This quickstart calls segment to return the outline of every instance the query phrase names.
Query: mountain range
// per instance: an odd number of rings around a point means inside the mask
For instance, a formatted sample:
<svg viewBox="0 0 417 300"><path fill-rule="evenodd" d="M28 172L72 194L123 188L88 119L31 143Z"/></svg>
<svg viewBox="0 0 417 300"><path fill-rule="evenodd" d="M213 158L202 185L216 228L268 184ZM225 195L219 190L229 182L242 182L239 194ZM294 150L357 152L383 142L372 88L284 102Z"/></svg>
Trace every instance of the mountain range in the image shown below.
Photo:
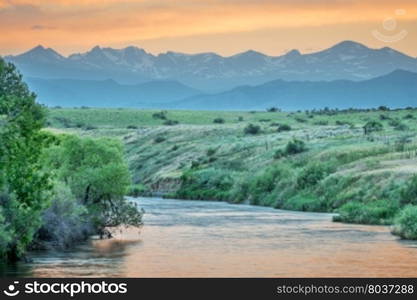
<svg viewBox="0 0 417 300"><path fill-rule="evenodd" d="M232 110L263 110L269 107L277 107L289 111L322 108L326 107L343 109L350 108L374 108L380 106L385 106L393 108L417 107L417 73L402 70L398 70L386 75L368 80L362 81L355 81L343 80L314 82L310 81L291 81L277 80L256 86L241 86L225 92L215 94L194 96L181 101L169 103L165 107L179 109Z"/></svg>
<svg viewBox="0 0 417 300"><path fill-rule="evenodd" d="M154 55L136 47L129 47L122 49L104 48L97 46L86 52L64 56L52 49L38 46L20 55L6 56L5 59L16 64L31 88L39 95L39 101L48 105L75 106L147 107L164 107L210 109L253 109L275 103L281 107L290 109L325 105L330 107L363 106L386 103L396 106L415 101L414 90L396 79L414 81L417 70L417 59L390 48L372 49L362 44L351 41L344 41L330 48L310 54L301 54L297 49L280 56L269 56L252 50L226 57L213 53L189 54L170 52ZM392 99L393 93L397 93L396 99ZM375 86L384 82L385 86ZM356 97L350 99L347 95Z"/></svg>
<svg viewBox="0 0 417 300"><path fill-rule="evenodd" d="M24 79L31 89L36 93L40 102L48 106L78 107L82 106L103 107L140 107L145 108L158 106L162 106L168 102L176 101L196 95L202 92L184 85L176 81L153 81L132 85L120 84L112 79L102 80L53 79L44 79L28 77Z"/></svg>

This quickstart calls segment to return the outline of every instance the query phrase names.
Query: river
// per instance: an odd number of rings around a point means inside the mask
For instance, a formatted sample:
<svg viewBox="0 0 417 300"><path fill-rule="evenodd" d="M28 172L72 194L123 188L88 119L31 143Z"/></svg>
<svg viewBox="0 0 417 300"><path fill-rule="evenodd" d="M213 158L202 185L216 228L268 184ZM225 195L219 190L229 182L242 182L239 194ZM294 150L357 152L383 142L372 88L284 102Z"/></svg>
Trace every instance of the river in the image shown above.
<svg viewBox="0 0 417 300"><path fill-rule="evenodd" d="M19 263L7 268L4 275L9 276L60 277L417 277L417 243L401 240L390 234L389 227L353 225L331 222L332 214L326 214L285 211L246 205L233 205L221 202L170 200L154 198L140 198L135 200L146 210L144 221L145 225L141 230L129 229L117 234L116 238L108 240L92 239L66 251L42 251L30 253L31 263Z"/></svg>

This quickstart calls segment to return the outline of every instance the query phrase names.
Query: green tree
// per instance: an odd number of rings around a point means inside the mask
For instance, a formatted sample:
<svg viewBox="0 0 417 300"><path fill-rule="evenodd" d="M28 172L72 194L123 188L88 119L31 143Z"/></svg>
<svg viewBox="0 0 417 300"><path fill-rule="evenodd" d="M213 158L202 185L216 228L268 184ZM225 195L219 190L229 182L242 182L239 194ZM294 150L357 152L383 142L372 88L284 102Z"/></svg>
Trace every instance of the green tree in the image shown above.
<svg viewBox="0 0 417 300"><path fill-rule="evenodd" d="M45 122L45 112L43 107L36 103L36 95L30 92L26 85L22 81L22 77L13 65L0 58L0 195L1 212L0 223L0 254L10 260L16 260L23 254L41 224L41 213L49 204L49 192L52 187L47 173L43 172L41 162L41 153L48 142L41 130Z"/></svg>
<svg viewBox="0 0 417 300"><path fill-rule="evenodd" d="M64 136L59 144L49 149L46 154L49 166L51 170L57 170L57 174L59 179L68 185L78 201L87 207L91 220L100 234L106 233L105 227L115 227L120 225L133 226L140 226L142 223L142 212L132 203L125 200L124 198L131 183L130 173L123 157L123 147L118 141L107 139L99 139L81 138L74 136Z"/></svg>

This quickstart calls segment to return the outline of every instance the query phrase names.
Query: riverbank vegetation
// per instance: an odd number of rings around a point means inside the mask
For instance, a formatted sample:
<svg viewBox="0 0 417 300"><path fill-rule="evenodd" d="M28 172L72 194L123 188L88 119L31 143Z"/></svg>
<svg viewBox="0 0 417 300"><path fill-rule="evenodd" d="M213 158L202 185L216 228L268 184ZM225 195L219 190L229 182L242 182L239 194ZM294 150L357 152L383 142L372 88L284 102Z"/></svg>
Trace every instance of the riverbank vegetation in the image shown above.
<svg viewBox="0 0 417 300"><path fill-rule="evenodd" d="M0 57L0 261L12 261L22 258L28 249L50 247L66 247L93 234L104 236L111 236L110 228L126 225L141 226L142 212L133 204L123 198L131 184L129 169L124 161L122 144L118 140L84 138L45 131L47 110L36 102L36 95L30 92L23 82L21 76L12 64L4 62Z"/></svg>
<svg viewBox="0 0 417 300"><path fill-rule="evenodd" d="M409 239L414 236L405 231L411 222L417 223L413 214L407 212L417 204L416 192L417 186L417 109L411 108L392 110L388 108L337 110L327 109L311 111L285 112L278 110L261 112L171 111L120 109L95 109L86 107L77 109L51 108L48 120L51 128L56 131L74 133L82 136L99 137L105 136L118 138L125 144L129 166L136 188L131 189L142 195L155 194L184 199L215 200L269 206L284 209L337 213L335 221L366 224L396 224L394 232ZM177 120L175 126L164 125L166 119ZM165 118L161 119L152 117L162 113ZM224 122L212 122L221 118Z"/></svg>

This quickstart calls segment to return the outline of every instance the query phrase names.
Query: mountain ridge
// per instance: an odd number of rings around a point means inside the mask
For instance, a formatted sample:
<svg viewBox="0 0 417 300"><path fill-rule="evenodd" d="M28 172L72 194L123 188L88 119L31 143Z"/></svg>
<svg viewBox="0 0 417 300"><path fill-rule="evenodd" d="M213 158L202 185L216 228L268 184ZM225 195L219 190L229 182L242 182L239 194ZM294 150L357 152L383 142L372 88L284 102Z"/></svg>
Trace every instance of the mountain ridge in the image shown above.
<svg viewBox="0 0 417 300"><path fill-rule="evenodd" d="M131 46L120 49L96 46L86 52L72 54L65 57L54 50L43 46L38 46L19 55L11 56L6 56L6 59L16 64L25 77L57 79L68 78L72 79L99 80L111 78L122 84L134 84L157 80L173 80L194 88L208 92L216 92L228 90L234 87L246 84L257 85L277 79L282 79L294 81L308 79L313 81L345 79L359 81L387 74L397 69L402 69L417 72L417 59L388 47L373 49L353 41L343 41L327 49L311 53L303 54L295 49L279 56L269 56L253 50L249 50L229 56L223 56L210 52L205 53L189 54L170 51L156 55L150 54L140 47Z"/></svg>
<svg viewBox="0 0 417 300"><path fill-rule="evenodd" d="M287 81L280 79L255 86L240 86L228 91L216 94L194 96L175 102L168 103L168 108L177 109L220 110L263 110L269 107L277 107L289 111L309 109L318 109L326 107L342 109L351 108L372 108L384 105L392 108L417 107L417 73L404 70L396 70L386 75L362 81L339 80L331 81Z"/></svg>

